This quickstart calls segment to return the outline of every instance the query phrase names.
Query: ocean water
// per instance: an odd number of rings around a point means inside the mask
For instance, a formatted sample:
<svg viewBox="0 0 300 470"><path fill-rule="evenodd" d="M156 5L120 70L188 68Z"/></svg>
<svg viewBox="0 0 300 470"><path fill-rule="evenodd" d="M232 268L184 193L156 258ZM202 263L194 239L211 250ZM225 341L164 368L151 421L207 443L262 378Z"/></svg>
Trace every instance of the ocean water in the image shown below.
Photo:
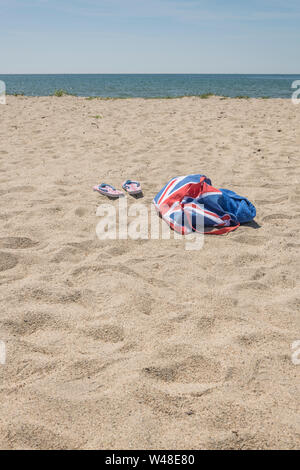
<svg viewBox="0 0 300 470"><path fill-rule="evenodd" d="M300 74L296 75L239 75L217 74L77 74L38 75L0 75L0 79L6 83L6 93L11 94L17 93L32 96L43 96L52 95L55 90L61 89L78 96L125 97L165 97L192 96L210 92L219 95L233 97L243 95L254 97L290 98L294 90L291 88L294 80L300 80Z"/></svg>

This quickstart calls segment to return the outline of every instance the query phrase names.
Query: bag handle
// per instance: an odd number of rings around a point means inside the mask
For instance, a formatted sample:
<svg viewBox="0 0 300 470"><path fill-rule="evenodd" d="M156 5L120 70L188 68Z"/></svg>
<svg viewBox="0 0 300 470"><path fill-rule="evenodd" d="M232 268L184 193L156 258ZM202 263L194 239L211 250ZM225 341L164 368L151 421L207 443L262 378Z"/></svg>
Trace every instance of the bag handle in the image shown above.
<svg viewBox="0 0 300 470"><path fill-rule="evenodd" d="M219 235L227 233L231 231L233 231L237 229L240 225L240 223L238 223L238 224L234 226L224 227L220 229L217 229L212 231L206 232L198 232L199 233L215 235ZM197 230L195 231L197 232Z"/></svg>
<svg viewBox="0 0 300 470"><path fill-rule="evenodd" d="M199 197L203 191L203 187L206 177L204 176L203 175L200 179L199 184L200 182L200 187L199 192L197 197Z"/></svg>

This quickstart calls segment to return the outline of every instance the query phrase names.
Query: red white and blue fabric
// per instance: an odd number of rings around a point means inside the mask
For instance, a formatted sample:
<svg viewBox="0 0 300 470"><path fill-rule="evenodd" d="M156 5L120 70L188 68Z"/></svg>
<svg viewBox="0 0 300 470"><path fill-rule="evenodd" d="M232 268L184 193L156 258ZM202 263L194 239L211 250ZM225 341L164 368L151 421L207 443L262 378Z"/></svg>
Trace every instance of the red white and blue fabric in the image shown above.
<svg viewBox="0 0 300 470"><path fill-rule="evenodd" d="M246 199L229 190L217 189L211 185L211 180L205 176L200 174L177 177L170 180L154 198L153 202L157 210L161 216L170 226L174 230L184 235L194 232L213 234L223 234L236 229L243 222L252 220L256 213L254 206ZM209 227L209 231L204 231L204 227Z"/></svg>
<svg viewBox="0 0 300 470"><path fill-rule="evenodd" d="M93 187L93 191L97 191L102 194L112 198L117 198L123 196L124 196L123 192L118 190L111 185L103 183Z"/></svg>
<svg viewBox="0 0 300 470"><path fill-rule="evenodd" d="M130 194L138 194L142 192L142 189L140 184L138 181L126 180L122 185L123 189L127 191Z"/></svg>

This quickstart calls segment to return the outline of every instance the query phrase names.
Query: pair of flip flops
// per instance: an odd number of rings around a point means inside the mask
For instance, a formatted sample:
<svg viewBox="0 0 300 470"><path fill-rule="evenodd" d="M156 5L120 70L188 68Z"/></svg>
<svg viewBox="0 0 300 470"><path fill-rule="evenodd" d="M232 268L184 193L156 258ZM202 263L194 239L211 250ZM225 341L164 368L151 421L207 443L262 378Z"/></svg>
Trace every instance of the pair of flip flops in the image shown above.
<svg viewBox="0 0 300 470"><path fill-rule="evenodd" d="M112 186L104 183L98 185L93 187L94 190L97 191L102 194L113 198L117 198L125 195L122 191L118 190ZM132 195L136 195L142 193L142 189L140 183L136 181L128 180L122 184L122 188L127 192Z"/></svg>

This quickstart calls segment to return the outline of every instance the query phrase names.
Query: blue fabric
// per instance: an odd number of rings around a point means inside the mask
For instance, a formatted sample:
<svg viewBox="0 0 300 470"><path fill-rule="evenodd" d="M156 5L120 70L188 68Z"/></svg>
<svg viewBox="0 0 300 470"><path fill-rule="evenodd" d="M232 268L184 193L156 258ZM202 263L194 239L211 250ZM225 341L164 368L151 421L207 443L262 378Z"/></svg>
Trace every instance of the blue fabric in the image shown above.
<svg viewBox="0 0 300 470"><path fill-rule="evenodd" d="M223 210L229 214L233 217L234 216L239 223L244 223L252 221L256 215L256 208L247 198L240 196L234 192L230 190L226 189L220 189L222 195L219 200L219 203Z"/></svg>
<svg viewBox="0 0 300 470"><path fill-rule="evenodd" d="M136 181L133 181L129 179L129 181L128 179L125 183L124 181L123 187L125 187L128 183L128 185L131 184L135 184L140 185L140 183Z"/></svg>
<svg viewBox="0 0 300 470"><path fill-rule="evenodd" d="M245 223L253 220L256 215L256 210L254 206L247 198L240 196L234 192L230 190L226 189L220 189L221 194L211 195L203 197L201 195L194 201L204 205L205 209L214 213L221 217L228 213L231 217L231 225L234 225L238 223ZM214 225L207 220L205 220L205 225L209 226L210 225Z"/></svg>

